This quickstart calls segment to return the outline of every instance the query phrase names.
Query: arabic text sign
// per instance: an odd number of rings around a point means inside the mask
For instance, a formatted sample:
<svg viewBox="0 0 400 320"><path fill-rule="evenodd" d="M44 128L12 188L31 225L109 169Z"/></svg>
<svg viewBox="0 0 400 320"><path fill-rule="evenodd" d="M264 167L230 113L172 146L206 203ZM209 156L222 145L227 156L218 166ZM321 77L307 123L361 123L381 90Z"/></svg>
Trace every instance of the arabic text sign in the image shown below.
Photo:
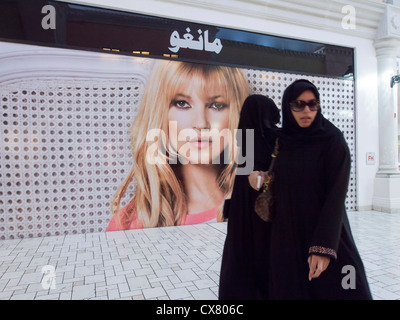
<svg viewBox="0 0 400 320"><path fill-rule="evenodd" d="M188 32L183 35L183 38L181 38L177 30L173 31L170 38L170 45L169 50L176 53L182 48L186 48L196 50L212 52L219 54L223 47L220 39L216 38L213 42L209 42L208 34L208 30L204 31L204 38L203 36L203 32L200 28L198 31L199 36L197 40L195 40L193 35L189 32L191 32L190 28L185 29Z"/></svg>

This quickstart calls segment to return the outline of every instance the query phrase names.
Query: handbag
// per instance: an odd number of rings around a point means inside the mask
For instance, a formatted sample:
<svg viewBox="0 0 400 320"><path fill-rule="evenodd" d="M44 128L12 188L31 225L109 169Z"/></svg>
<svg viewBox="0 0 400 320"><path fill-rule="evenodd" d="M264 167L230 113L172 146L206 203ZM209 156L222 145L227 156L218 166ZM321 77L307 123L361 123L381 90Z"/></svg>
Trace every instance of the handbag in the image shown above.
<svg viewBox="0 0 400 320"><path fill-rule="evenodd" d="M274 151L272 155L272 159L268 170L266 179L263 185L263 189L261 194L255 199L254 209L257 214L262 220L266 222L270 222L273 220L274 216L273 204L274 202L272 186L274 178L273 169L276 158L278 154L278 140L276 138Z"/></svg>

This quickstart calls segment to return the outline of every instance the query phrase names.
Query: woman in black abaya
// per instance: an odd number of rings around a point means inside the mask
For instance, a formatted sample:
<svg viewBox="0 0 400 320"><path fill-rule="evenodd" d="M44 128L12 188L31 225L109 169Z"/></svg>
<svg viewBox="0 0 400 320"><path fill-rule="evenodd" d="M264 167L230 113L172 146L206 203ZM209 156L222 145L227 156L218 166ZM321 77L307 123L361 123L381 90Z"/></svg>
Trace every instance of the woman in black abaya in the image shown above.
<svg viewBox="0 0 400 320"><path fill-rule="evenodd" d="M242 129L241 136L242 145L240 151L247 163L239 164L230 201L226 201L224 208L224 217L228 218L227 234L225 242L221 266L219 293L219 300L231 300L240 299L244 300L267 299L268 280L267 282L268 270L269 223L260 219L254 211L254 202L259 193L250 186L248 176L253 170L266 171L269 166L276 137L276 125L280 120L279 110L271 99L261 95L250 95L244 102L241 112L238 129ZM254 129L254 149L246 143L246 129ZM242 173L253 163L255 165L249 169L246 175Z"/></svg>
<svg viewBox="0 0 400 320"><path fill-rule="evenodd" d="M270 299L372 299L361 258L352 236L345 208L345 201L349 180L351 158L347 144L341 131L323 117L319 103L319 92L313 84L306 80L297 80L285 90L282 102L282 129L278 134L280 151L275 163L274 195L275 199L275 218L271 225L271 234L269 288Z"/></svg>

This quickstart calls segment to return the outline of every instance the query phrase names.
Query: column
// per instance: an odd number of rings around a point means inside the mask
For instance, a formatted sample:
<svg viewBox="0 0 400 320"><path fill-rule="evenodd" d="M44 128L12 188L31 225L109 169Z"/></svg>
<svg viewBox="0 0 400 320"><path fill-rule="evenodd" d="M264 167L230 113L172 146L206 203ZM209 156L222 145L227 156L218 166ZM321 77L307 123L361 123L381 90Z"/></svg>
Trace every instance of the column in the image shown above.
<svg viewBox="0 0 400 320"><path fill-rule="evenodd" d="M394 213L400 213L400 175L398 169L398 146L397 137L398 133L397 94L397 83L392 89L390 83L391 77L397 73L397 67L396 63L398 51L400 47L400 40L396 37L387 37L375 41L375 45L378 65L378 92L379 136L379 166L374 183L373 209L379 211Z"/></svg>
<svg viewBox="0 0 400 320"><path fill-rule="evenodd" d="M391 89L390 82L391 77L397 73L397 48L400 47L400 40L394 39L377 40L375 43L378 65L378 100L379 132L379 165L378 174L398 174L398 157L397 134L398 130L397 109L397 84Z"/></svg>

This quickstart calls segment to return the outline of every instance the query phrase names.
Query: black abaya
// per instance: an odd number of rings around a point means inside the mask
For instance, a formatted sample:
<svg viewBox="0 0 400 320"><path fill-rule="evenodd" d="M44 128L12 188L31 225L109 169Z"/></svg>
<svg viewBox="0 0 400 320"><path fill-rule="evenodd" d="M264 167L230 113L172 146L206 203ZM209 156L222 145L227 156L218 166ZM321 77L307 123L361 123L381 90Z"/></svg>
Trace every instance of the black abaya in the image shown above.
<svg viewBox="0 0 400 320"><path fill-rule="evenodd" d="M289 103L306 90L311 90L319 100L318 90L309 81L301 80L294 83L286 89L282 103L282 111L283 121L282 130L278 133L280 149L275 165L274 195L276 215L271 227L270 276L269 294L271 299L372 299L363 265L352 235L345 208L345 201L349 179L351 160L349 149L341 132L318 112L314 121L309 128L299 128L290 110ZM328 267L318 278L308 279L309 268L307 260L310 254L324 255L331 258ZM343 282L347 272L348 265L354 272L355 288L348 288Z"/></svg>
<svg viewBox="0 0 400 320"><path fill-rule="evenodd" d="M224 216L228 218L227 234L225 242L221 266L219 293L219 300L233 300L266 299L268 287L268 254L270 224L262 221L254 211L254 202L259 193L251 187L248 181L248 175L236 175L232 193L224 208ZM254 129L254 168L250 168L250 172L254 170L266 171L269 165L275 141L275 125L279 120L279 110L271 99L261 95L251 95L244 102L240 117L239 128L243 130L242 153L248 158L253 156L249 147L245 144L246 138L246 129ZM245 168L246 163L238 165Z"/></svg>

